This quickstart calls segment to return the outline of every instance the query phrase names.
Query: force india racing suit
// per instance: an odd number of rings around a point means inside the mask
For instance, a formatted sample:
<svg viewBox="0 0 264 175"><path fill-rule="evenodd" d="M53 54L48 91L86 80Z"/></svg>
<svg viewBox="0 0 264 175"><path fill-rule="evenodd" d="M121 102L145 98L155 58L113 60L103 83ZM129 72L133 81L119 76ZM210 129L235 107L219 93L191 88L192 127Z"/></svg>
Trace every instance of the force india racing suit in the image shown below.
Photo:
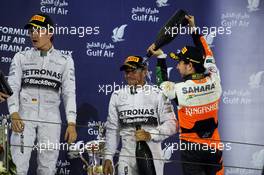
<svg viewBox="0 0 264 175"><path fill-rule="evenodd" d="M178 117L180 129L180 141L186 145L189 143L195 143L209 146L216 153L211 153L211 150L207 151L196 151L193 147L187 150L181 151L182 161L215 164L218 166L202 166L190 164L183 164L183 170L185 175L203 174L205 169L206 174L215 174L219 175L224 173L224 169L222 166L222 151L218 149L224 147L220 145L220 137L218 129L218 110L219 102L222 90L221 88L219 71L216 66L212 51L207 44L203 36L196 34L192 35L196 47L202 49L205 57L204 66L206 70L206 74L195 74L185 77L185 81L180 83L165 82L161 84L164 94L171 99L175 99L178 106ZM157 76L159 83L167 77L166 72L167 67L164 59L158 59L157 69L159 74ZM203 167L202 170L199 168Z"/></svg>
<svg viewBox="0 0 264 175"><path fill-rule="evenodd" d="M136 89L136 93L131 92L129 87L127 87L113 93L110 100L109 107L109 113L106 126L106 153L105 159L109 159L113 161L113 157L119 144L120 136L122 141L122 147L119 156L118 175L138 175L135 154L136 145L135 136L136 125L141 125L144 130L151 133L151 140L147 142L152 152L155 167L157 175L162 175L164 163L159 159L162 159L161 145L161 141L167 137L176 133L176 119L173 111L173 107L168 99L163 95L159 89L149 85L144 86Z"/></svg>
<svg viewBox="0 0 264 175"><path fill-rule="evenodd" d="M11 151L13 160L17 167L17 171L19 175L26 175L28 170L31 153L35 139L37 138L39 146L43 145L45 150L39 150L37 159L38 163L38 174L43 175L53 175L55 174L57 158L58 158L59 150L55 150L60 142L60 134L61 128L60 124L47 123L52 122L61 123L60 110L59 111L60 99L60 94L62 94L68 122L75 122L76 118L75 80L74 69L74 64L72 58L63 54L52 47L45 56L41 56L41 52L35 49L19 52L13 58L10 69L8 81L14 93L8 101L8 105L10 114L17 112L24 121L25 127L23 132L24 136L24 140L19 133L13 132L11 136Z"/></svg>

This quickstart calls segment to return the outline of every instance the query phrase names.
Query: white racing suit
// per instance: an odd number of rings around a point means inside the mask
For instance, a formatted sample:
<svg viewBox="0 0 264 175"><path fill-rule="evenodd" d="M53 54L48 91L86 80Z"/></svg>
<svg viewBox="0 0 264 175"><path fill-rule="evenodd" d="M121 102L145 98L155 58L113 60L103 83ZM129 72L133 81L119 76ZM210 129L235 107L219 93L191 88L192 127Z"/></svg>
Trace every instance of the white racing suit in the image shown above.
<svg viewBox="0 0 264 175"><path fill-rule="evenodd" d="M151 140L147 142L152 152L157 175L162 175L164 165L163 156L161 148L161 141L171 135L176 134L176 120L173 108L170 101L162 95L161 91L159 89L149 85L146 85L141 88L137 88L136 92L131 92L130 88L127 87L113 93L110 100L109 107L109 113L106 125L106 153L105 159L109 159L113 161L113 157L119 144L120 136L122 141L122 147L119 156L118 175L138 175L135 154L136 147L135 134L135 126L138 124L142 126L142 129L151 133Z"/></svg>
<svg viewBox="0 0 264 175"><path fill-rule="evenodd" d="M25 139L21 139L21 133L13 132L11 136L11 151L13 160L17 167L17 175L26 175L29 167L29 162L32 149L38 149L32 145L37 137L38 146L42 146L43 150L39 148L37 157L38 167L38 175L54 175L56 172L56 164L59 153L59 150L54 150L59 148L60 138L61 124L44 123L49 122L61 123L61 119L59 107L60 103L60 96L62 93L67 118L68 122L75 122L76 118L76 108L75 85L74 64L72 58L63 54L52 47L45 56L40 56L40 51L33 49L17 53L14 57L11 64L8 81L14 93L8 100L8 106L10 114L18 112L23 120L25 127L23 133Z"/></svg>

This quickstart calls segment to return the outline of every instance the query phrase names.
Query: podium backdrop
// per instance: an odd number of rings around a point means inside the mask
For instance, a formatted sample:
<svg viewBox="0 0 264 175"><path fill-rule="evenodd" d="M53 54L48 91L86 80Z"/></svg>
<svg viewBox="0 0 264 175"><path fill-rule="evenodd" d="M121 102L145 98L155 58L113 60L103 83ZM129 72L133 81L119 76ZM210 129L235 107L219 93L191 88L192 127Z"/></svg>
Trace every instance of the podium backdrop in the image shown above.
<svg viewBox="0 0 264 175"><path fill-rule="evenodd" d="M223 93L220 106L219 123L220 134L224 144L229 146L224 150L224 162L226 175L260 175L264 162L264 137L263 133L264 121L264 90L264 37L263 33L264 23L264 2L260 0L202 0L198 1L192 0L114 0L110 1L104 0L23 0L1 1L0 12L0 68L4 73L8 74L10 63L15 53L30 48L31 44L27 32L22 28L33 14L41 12L47 13L54 19L57 29L61 29L54 39L54 46L63 52L72 55L75 63L77 92L78 124L83 126L78 128L78 143L85 143L96 138L98 131L95 126L104 124L106 120L110 93L125 85L123 74L118 70L127 55L145 55L147 47L154 41L156 35L160 28L177 9L184 9L195 16L196 23L203 31L214 53L222 78ZM67 152L61 151L57 166L57 174L81 174L82 166L81 159L67 156ZM181 175L179 151L175 150L165 166L165 175L174 174ZM190 35L179 35L173 42L164 48L165 52L175 51L186 45L191 45L192 41ZM180 77L175 67L175 62L168 60L170 80L180 81ZM156 61L154 57L150 62L150 81L155 84L155 67ZM168 152L168 146L178 142L177 135L164 142L164 147ZM36 165L35 161L36 152L33 153L29 175L34 175ZM6 104L0 104L0 116L8 115Z"/></svg>

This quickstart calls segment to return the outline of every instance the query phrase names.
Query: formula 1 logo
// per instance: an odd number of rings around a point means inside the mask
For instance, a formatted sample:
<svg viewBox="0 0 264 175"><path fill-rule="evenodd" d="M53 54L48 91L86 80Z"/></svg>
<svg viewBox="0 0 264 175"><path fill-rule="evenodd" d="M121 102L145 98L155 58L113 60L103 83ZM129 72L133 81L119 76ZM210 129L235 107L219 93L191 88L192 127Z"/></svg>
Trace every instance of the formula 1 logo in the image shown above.
<svg viewBox="0 0 264 175"><path fill-rule="evenodd" d="M247 7L249 12L251 12L259 10L260 0L247 0L248 2L248 6Z"/></svg>
<svg viewBox="0 0 264 175"><path fill-rule="evenodd" d="M162 7L169 6L168 2L167 4L168 0L157 0L156 3L158 7Z"/></svg>
<svg viewBox="0 0 264 175"><path fill-rule="evenodd" d="M113 42L119 42L124 41L124 37L123 39L124 35L125 29L127 25L128 24L123 24L125 25L122 25L119 27L114 28L112 38Z"/></svg>

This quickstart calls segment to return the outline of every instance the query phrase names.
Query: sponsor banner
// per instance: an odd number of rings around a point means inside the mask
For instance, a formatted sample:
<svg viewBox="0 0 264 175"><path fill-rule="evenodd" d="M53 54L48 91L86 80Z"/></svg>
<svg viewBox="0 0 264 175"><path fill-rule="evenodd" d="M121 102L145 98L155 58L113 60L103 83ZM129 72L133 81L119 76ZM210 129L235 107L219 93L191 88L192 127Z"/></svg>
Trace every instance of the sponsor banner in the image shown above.
<svg viewBox="0 0 264 175"><path fill-rule="evenodd" d="M70 9L69 5L70 5L68 0L67 1L65 0L41 0L40 3L40 12L48 14L61 15L69 15L70 11L69 9Z"/></svg>
<svg viewBox="0 0 264 175"><path fill-rule="evenodd" d="M245 169L250 168L263 169L263 149L253 145L246 149L242 147L249 143L256 144L263 144L264 139L262 134L264 119L262 114L264 101L263 89L264 85L264 73L263 48L264 44L263 33L264 21L263 0L246 0L236 1L224 0L220 1L214 0L208 0L203 2L193 1L156 0L152 1L127 0L124 4L123 0L108 1L102 0L91 1L83 0L76 1L64 0L29 0L25 3L21 1L10 0L1 2L0 13L2 17L0 24L0 68L7 76L14 53L32 49L29 33L23 27L34 13L46 13L51 16L55 23L54 30L54 48L58 49L63 53L73 57L76 74L77 124L78 140L74 143L77 148L85 146L92 147L92 141L100 136L99 126L104 127L108 113L108 104L112 93L126 86L122 72L119 71L119 67L128 55L138 55L145 56L147 47L154 42L159 30L176 10L183 9L195 17L195 22L208 43L213 50L217 65L220 71L222 87L223 90L219 105L215 103L210 106L186 109L186 113L190 116L210 111L219 110L219 132L224 144L232 143L232 150L224 150L224 165L228 166L225 170L225 174L232 175L260 175L262 171L258 170ZM57 174L88 174L83 169L84 163L80 160L79 153L71 151L66 157L61 151L57 166ZM167 33L177 37L170 43L163 48L164 53L179 52L184 45L193 45L188 28L183 28L178 30L177 36L175 30L169 29ZM164 165L164 175L176 173L182 175L179 152L175 151L176 145L180 146L178 141L173 138L170 143L175 143L167 146L166 158L174 163ZM30 77L35 79L24 79L28 84L41 85L56 88L60 86L58 82L51 80L46 80L42 77ZM167 71L171 81L178 82L182 80L177 68L177 63L167 58L168 67ZM215 90L214 84L202 87L183 89L184 93L189 94ZM155 83L155 72L156 58L152 57L149 61L149 70L147 79ZM147 117L153 117L152 113L144 115L137 115L135 121L124 117L122 123L145 122ZM63 126L60 139L63 143L66 121L62 105L61 110ZM0 114L8 115L6 102L2 102L0 109ZM36 165L30 164L29 174L36 175ZM26 9L25 11L15 10L10 13L10 9ZM242 142L234 147L233 142ZM72 160L78 160L78 163L73 163ZM36 156L32 160L36 164ZM57 80L56 76L50 79ZM233 166L241 168L229 168ZM71 155L76 157L71 159ZM122 100L128 97L124 96ZM151 119L153 123L157 122Z"/></svg>
<svg viewBox="0 0 264 175"><path fill-rule="evenodd" d="M135 7L134 9L134 6L131 10L131 20L133 21L142 22L146 22L155 23L159 22L159 18L158 13L159 15L159 10L156 8L139 7Z"/></svg>

